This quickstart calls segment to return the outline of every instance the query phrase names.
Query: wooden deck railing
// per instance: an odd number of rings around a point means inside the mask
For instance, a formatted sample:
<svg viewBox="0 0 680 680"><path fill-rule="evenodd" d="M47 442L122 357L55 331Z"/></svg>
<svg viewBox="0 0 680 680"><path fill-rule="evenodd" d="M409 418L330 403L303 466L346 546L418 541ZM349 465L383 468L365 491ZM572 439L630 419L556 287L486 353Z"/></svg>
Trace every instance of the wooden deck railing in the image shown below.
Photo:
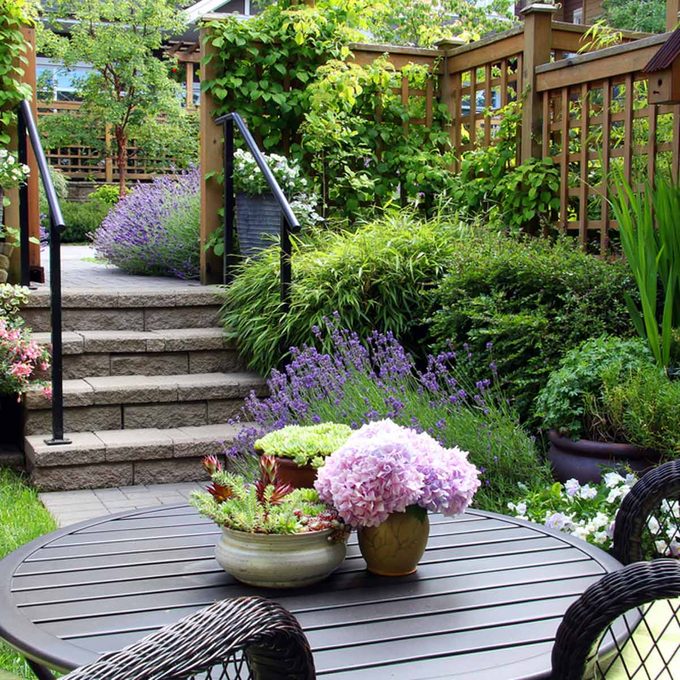
<svg viewBox="0 0 680 680"><path fill-rule="evenodd" d="M585 246L597 240L602 253L609 248L610 230L614 227L609 210L610 178L611 171L620 171L628 181L638 186L662 174L677 179L680 160L679 110L677 105L655 105L648 102L648 78L640 72L666 39L668 35L659 35L541 66L536 69L536 91L541 96L542 118L542 156L553 159L560 169L561 183L559 227L564 231L577 233L581 244Z"/></svg>

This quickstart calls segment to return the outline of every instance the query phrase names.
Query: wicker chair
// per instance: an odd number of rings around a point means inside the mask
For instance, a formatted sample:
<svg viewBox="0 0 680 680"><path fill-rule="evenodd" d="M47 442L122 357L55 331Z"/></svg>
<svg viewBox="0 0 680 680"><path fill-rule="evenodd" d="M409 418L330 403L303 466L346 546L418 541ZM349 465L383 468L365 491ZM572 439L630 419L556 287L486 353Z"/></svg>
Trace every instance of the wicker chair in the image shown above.
<svg viewBox="0 0 680 680"><path fill-rule="evenodd" d="M666 463L650 471L636 483L631 491L623 500L616 517L612 551L615 557L624 564L630 564L659 557L669 556L672 542L677 550L680 546L680 460Z"/></svg>
<svg viewBox="0 0 680 680"><path fill-rule="evenodd" d="M571 605L558 629L552 655L552 680L575 680L608 678L646 680L673 680L680 677L680 562L673 559L658 559L651 562L640 562L628 565L618 572L609 573L596 583L590 586L580 598Z"/></svg>
<svg viewBox="0 0 680 680"><path fill-rule="evenodd" d="M79 668L64 676L61 680L187 680L193 678L212 680L239 680L249 678L260 680L313 680L315 676L314 664L308 643L296 619L278 604L259 597L245 597L218 602L152 634L119 651L108 653L92 664Z"/></svg>

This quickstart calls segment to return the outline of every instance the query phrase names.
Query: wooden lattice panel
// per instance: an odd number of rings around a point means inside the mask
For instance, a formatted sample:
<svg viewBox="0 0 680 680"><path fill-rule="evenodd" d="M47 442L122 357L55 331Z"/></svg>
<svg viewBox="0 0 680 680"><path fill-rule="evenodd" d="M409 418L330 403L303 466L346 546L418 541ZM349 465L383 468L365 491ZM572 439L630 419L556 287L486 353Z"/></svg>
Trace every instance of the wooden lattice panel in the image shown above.
<svg viewBox="0 0 680 680"><path fill-rule="evenodd" d="M522 90L522 54L487 63L452 75L451 101L449 105L452 115L452 132L451 139L458 159L464 152L480 147L487 147L493 144L494 133L499 121L493 114L509 103L517 100Z"/></svg>
<svg viewBox="0 0 680 680"><path fill-rule="evenodd" d="M581 246L606 253L610 245L610 231L617 226L611 219L610 198L612 178L620 174L635 187L640 188L659 177L678 178L677 121L676 106L649 104L647 97L648 85L646 77L637 72L543 92L543 156L553 160L559 168L561 180L559 228L563 231L577 233Z"/></svg>

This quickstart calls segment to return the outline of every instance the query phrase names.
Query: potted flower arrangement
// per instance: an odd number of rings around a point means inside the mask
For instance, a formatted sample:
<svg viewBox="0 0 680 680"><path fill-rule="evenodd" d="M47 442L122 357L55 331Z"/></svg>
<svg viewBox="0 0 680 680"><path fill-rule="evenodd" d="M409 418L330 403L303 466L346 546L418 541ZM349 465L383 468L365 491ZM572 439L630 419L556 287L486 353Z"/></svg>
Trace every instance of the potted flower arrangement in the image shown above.
<svg viewBox="0 0 680 680"><path fill-rule="evenodd" d="M3 425L0 429L0 443L17 444L20 437L21 424L20 403L21 396L29 389L35 386L42 387L46 394L50 395L50 386L42 379L49 367L49 352L31 338L30 330L24 327L19 315L19 308L27 299L25 289L5 284L0 284L0 421Z"/></svg>
<svg viewBox="0 0 680 680"><path fill-rule="evenodd" d="M281 225L281 214L280 207L271 193L262 173L250 152L240 149L234 152L234 186L236 193L236 223L241 255L252 256L270 244L267 235L279 235ZM265 159L279 185L291 204L294 213L302 225L309 225L321 221L321 217L315 212L314 207L318 202L307 179L303 177L299 165L290 162L286 157L275 154L265 155Z"/></svg>
<svg viewBox="0 0 680 680"><path fill-rule="evenodd" d="M604 337L589 340L566 354L537 398L537 412L548 432L550 443L548 454L556 478L563 482L574 477L581 483L600 481L603 468L629 468L640 474L659 462L663 456L680 453L680 384L670 381L662 369L654 363L651 353L642 340Z"/></svg>
<svg viewBox="0 0 680 680"><path fill-rule="evenodd" d="M0 148L0 237L3 241L0 245L0 283L7 282L10 258L18 241L18 230L14 228L3 227L4 209L10 203L6 193L10 189L21 186L26 180L30 171L29 166L18 163L17 159L4 148Z"/></svg>
<svg viewBox="0 0 680 680"><path fill-rule="evenodd" d="M272 588L289 588L309 585L325 578L341 564L346 554L346 541L349 531L333 509L320 500L318 493L311 489L295 489L279 480L277 474L277 458L262 455L259 460L260 477L252 484L242 475L226 471L213 455L204 459L204 466L211 476L212 482L206 491L193 493L191 502L200 512L222 527L222 535L216 547L215 557L224 569L238 580L251 585Z"/></svg>
<svg viewBox="0 0 680 680"><path fill-rule="evenodd" d="M425 549L429 533L428 510L451 516L464 512L479 486L479 470L467 460L467 453L457 448L446 449L427 434L397 425L389 419L367 424L352 434L344 445L329 457L319 471L315 486L321 499L336 507L339 515L347 524L358 529L359 545L370 572L386 576L399 576L414 573Z"/></svg>
<svg viewBox="0 0 680 680"><path fill-rule="evenodd" d="M316 425L306 426L290 425L270 433L254 442L254 449L260 454L278 457L278 472L280 480L296 488L313 488L317 475L317 469L324 464L325 459L344 444L352 432L351 428L345 424L321 423Z"/></svg>

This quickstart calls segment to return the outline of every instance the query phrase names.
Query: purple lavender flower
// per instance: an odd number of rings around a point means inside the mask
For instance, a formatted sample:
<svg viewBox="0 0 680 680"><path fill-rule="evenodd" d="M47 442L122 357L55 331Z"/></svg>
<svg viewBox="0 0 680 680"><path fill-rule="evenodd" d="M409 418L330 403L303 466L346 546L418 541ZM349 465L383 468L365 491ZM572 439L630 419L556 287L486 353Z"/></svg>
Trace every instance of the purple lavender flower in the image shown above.
<svg viewBox="0 0 680 680"><path fill-rule="evenodd" d="M137 186L111 210L95 234L94 245L96 252L115 265L134 274L164 275L185 278L197 278L199 271L199 242L198 235L200 170L195 168L181 174L156 178L153 182Z"/></svg>

